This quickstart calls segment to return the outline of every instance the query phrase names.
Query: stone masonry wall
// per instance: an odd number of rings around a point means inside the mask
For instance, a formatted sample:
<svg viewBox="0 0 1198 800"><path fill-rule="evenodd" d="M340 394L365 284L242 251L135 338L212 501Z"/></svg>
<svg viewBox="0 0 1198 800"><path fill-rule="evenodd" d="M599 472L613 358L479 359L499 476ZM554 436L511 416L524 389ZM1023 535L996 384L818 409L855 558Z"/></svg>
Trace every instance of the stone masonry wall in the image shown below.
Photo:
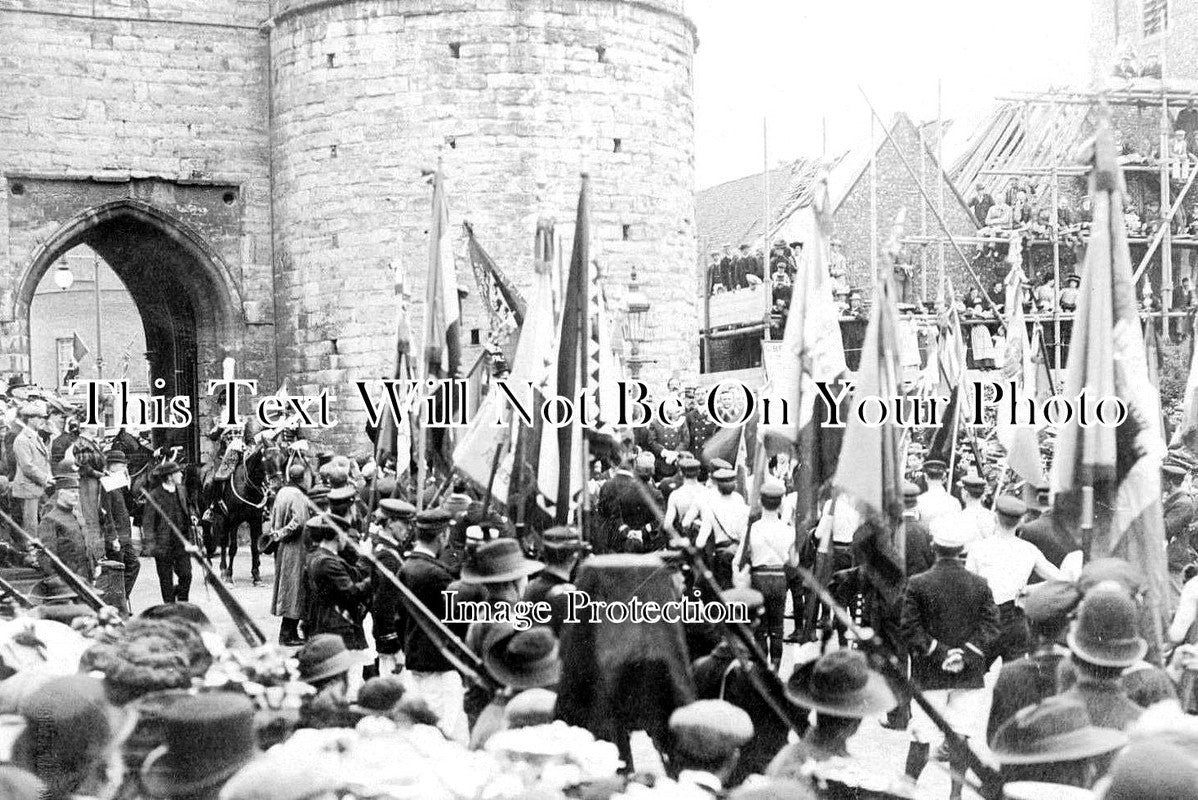
<svg viewBox="0 0 1198 800"><path fill-rule="evenodd" d="M93 181L129 183L129 188L112 187L116 194L138 195L135 185L153 183L171 196L175 185L183 198L190 186L216 185L235 188L237 206L212 243L228 265L246 300L261 301L249 309L243 341L219 343L245 359L238 371L274 382L266 51L269 42L258 27L267 14L265 0L60 0L50 3L27 0L0 0L0 85L5 86L0 111L0 170L9 178L0 201L0 290L9 293L29 265L33 249L65 222L50 205L34 208L39 199L29 194L17 198L11 190L15 179L78 181L82 198ZM9 234L13 215L24 220L35 213L43 218L27 242ZM18 320L3 321L2 355L24 346ZM200 378L219 374L219 364L201 363ZM180 210L168 205L161 208L174 217ZM240 321L244 309L229 312Z"/></svg>
<svg viewBox="0 0 1198 800"><path fill-rule="evenodd" d="M652 381L696 366L699 317L693 285L694 229L692 59L696 37L677 0L632 3L589 0L367 0L331 3L298 0L276 4L271 26L275 240L280 268L280 358L298 385L337 387L340 396L352 394L352 380L388 376L394 356L394 305L390 265L403 269L412 298L412 329L419 347L432 190L419 176L442 160L455 242L461 242L460 222L470 220L482 244L520 288L530 288L533 235L539 214L555 218L569 243L582 170L592 175L592 251L617 302L623 297L632 267L651 300L648 354L659 361L643 372ZM346 438L360 437L361 403L349 397L336 404ZM473 302L468 304L464 333L486 325ZM458 257L459 282L477 294L467 261Z"/></svg>
<svg viewBox="0 0 1198 800"><path fill-rule="evenodd" d="M1171 81L1198 81L1198 4L1188 0L1169 0L1168 5L1168 27L1164 34L1144 35L1143 3L1136 0L1092 0L1090 11L1090 25L1089 48L1092 77L1099 86L1109 79L1121 41L1131 42L1137 55L1142 59L1150 54L1160 56L1165 67L1165 77Z"/></svg>

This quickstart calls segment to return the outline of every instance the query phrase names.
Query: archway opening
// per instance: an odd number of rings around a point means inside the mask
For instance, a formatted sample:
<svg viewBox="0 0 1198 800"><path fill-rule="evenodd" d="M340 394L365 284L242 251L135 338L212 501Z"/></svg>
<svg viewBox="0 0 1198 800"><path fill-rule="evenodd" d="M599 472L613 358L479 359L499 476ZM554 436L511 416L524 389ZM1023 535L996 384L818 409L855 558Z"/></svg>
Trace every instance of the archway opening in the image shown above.
<svg viewBox="0 0 1198 800"><path fill-rule="evenodd" d="M81 378L95 377L102 368L104 378L125 378L130 392L145 391L155 396L188 398L194 421L187 428L154 427L152 437L156 446L181 447L188 460L199 461L200 431L208 403L201 400L204 381L219 377L222 359L237 347L230 334L231 300L215 263L208 257L194 233L177 227L152 209L122 203L111 208L95 210L67 226L41 250L18 293L18 313L26 320L32 376L45 386L56 385L59 347L67 349L63 339L77 335L90 353L77 360ZM99 328L103 363L97 366L93 344L96 340L95 277L99 271ZM64 263L74 275L70 291L60 291L54 275ZM79 315L65 322L60 319L78 305ZM90 296L91 304L85 311L84 294ZM56 328L51 334L47 327L57 318ZM63 333L67 324L72 325L72 333Z"/></svg>

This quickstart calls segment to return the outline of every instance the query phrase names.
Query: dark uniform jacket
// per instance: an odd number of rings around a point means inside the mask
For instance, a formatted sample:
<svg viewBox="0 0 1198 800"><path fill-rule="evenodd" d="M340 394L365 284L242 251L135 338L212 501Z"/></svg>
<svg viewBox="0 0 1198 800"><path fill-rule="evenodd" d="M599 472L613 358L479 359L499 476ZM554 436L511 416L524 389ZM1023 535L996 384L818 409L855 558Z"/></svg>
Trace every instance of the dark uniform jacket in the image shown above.
<svg viewBox="0 0 1198 800"><path fill-rule="evenodd" d="M118 541L122 551L132 552L131 518L125 500L124 488L101 493L101 507L105 541L109 542L114 539Z"/></svg>
<svg viewBox="0 0 1198 800"><path fill-rule="evenodd" d="M619 470L600 489L596 510L599 523L599 539L595 543L596 553L622 552L625 538L620 532L620 527L625 524L631 529L641 528L655 522L656 518L649 504L643 497L646 493L661 507L662 503L661 496L655 487L648 485L627 471Z"/></svg>
<svg viewBox="0 0 1198 800"><path fill-rule="evenodd" d="M658 480L677 471L677 462L676 457L673 464L667 464L662 457L662 451L667 450L672 451L676 454L688 448L691 438L687 422L684 416L681 423L675 426L668 426L657 419L652 420L649 426L647 448L656 458L655 475Z"/></svg>
<svg viewBox="0 0 1198 800"><path fill-rule="evenodd" d="M906 576L909 577L923 573L932 567L935 562L935 556L932 547L930 533L926 524L915 518L908 517L904 519L905 539L905 560Z"/></svg>
<svg viewBox="0 0 1198 800"><path fill-rule="evenodd" d="M88 550L81 525L72 512L63 509L55 505L44 514L38 525L38 536L47 549L53 553L70 569L85 581L91 581L98 558ZM55 575L54 571L46 562L39 565L46 575Z"/></svg>
<svg viewBox="0 0 1198 800"><path fill-rule="evenodd" d="M689 449L696 459L703 460L703 448L720 428L707 412L705 408L700 406L694 406L688 410L686 415L687 425L690 435Z"/></svg>
<svg viewBox="0 0 1198 800"><path fill-rule="evenodd" d="M394 654L399 651L401 645L398 621L402 606L399 590L388 580L379 574L374 583L374 592L371 605L372 631L377 651L381 654ZM402 559L397 547L381 541L374 553L383 566L398 576L402 569Z"/></svg>
<svg viewBox="0 0 1198 800"><path fill-rule="evenodd" d="M569 580L544 569L531 578L524 592L522 599L531 602L549 602L551 620L548 626L552 629L555 634L560 634L564 618L568 608L568 593L576 588Z"/></svg>
<svg viewBox="0 0 1198 800"><path fill-rule="evenodd" d="M143 547L143 555L166 557L184 548L171 529L171 523L186 536L190 533L190 516L186 495L180 486L175 492L169 492L160 485L149 492L154 503L147 501L143 512L142 525Z"/></svg>
<svg viewBox="0 0 1198 800"><path fill-rule="evenodd" d="M1019 527L1018 536L1036 546L1050 563L1059 567L1068 553L1078 549L1079 545L1075 542L1070 532L1058 525L1052 508L1048 508L1036 519ZM1042 580L1034 571L1028 583L1037 583Z"/></svg>
<svg viewBox="0 0 1198 800"><path fill-rule="evenodd" d="M440 619L445 619L445 603L442 591L448 588L454 579L449 569L437 559L422 551L412 551L401 568L400 577L404 584L410 588L418 600ZM453 669L452 665L419 627L414 617L405 613L402 617L402 634L406 668L416 672L446 672Z"/></svg>
<svg viewBox="0 0 1198 800"><path fill-rule="evenodd" d="M366 649L366 641L362 625L371 588L370 576L364 577L341 557L319 547L312 555L307 570L309 614L307 624L308 635L327 633L340 635L349 649Z"/></svg>
<svg viewBox="0 0 1198 800"><path fill-rule="evenodd" d="M735 786L751 774L764 774L771 761L787 743L789 729L777 716L755 688L749 676L727 643L721 641L711 653L696 660L693 667L697 699L720 699L742 708L754 720L754 736L741 750L740 757L728 783Z"/></svg>
<svg viewBox="0 0 1198 800"><path fill-rule="evenodd" d="M901 634L908 646L912 661L912 676L923 689L982 688L987 663L986 650L998 634L998 614L989 585L984 578L968 571L959 559L939 558L930 570L909 579L903 599L901 618ZM949 673L940 668L953 648L963 649L965 666L960 673Z"/></svg>
<svg viewBox="0 0 1198 800"><path fill-rule="evenodd" d="M1061 648L1037 652L1025 658L1020 658L1004 664L1000 671L994 686L986 736L988 742L992 740L999 727L1024 707L1038 704L1043 700L1057 693L1057 670L1065 654Z"/></svg>

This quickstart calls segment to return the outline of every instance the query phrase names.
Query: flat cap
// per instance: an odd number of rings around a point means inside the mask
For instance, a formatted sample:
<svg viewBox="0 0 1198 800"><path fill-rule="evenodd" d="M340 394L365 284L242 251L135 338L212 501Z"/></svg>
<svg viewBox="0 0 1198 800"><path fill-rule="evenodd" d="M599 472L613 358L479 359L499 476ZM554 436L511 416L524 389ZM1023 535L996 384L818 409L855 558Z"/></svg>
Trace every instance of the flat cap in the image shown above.
<svg viewBox="0 0 1198 800"><path fill-rule="evenodd" d="M985 489L986 485L985 480L978 476L974 475L969 475L962 479L962 485L968 490L974 493L980 493Z"/></svg>
<svg viewBox="0 0 1198 800"><path fill-rule="evenodd" d="M709 463L710 469L714 471L716 470L725 469L732 470L732 464L725 460L717 457L710 460Z"/></svg>
<svg viewBox="0 0 1198 800"><path fill-rule="evenodd" d="M637 455L635 462L635 469L639 472L652 472L656 466L656 458L652 452L644 451Z"/></svg>
<svg viewBox="0 0 1198 800"><path fill-rule="evenodd" d="M712 478L716 481L723 482L735 480L736 474L731 468L722 468L715 470L712 474Z"/></svg>
<svg viewBox="0 0 1198 800"><path fill-rule="evenodd" d="M326 485L318 484L313 486L308 490L307 495L310 499L314 501L319 499L323 499L327 500L330 489Z"/></svg>
<svg viewBox="0 0 1198 800"><path fill-rule="evenodd" d="M684 457L679 460L678 465L680 469L687 470L697 470L701 467L701 463L693 457Z"/></svg>
<svg viewBox="0 0 1198 800"><path fill-rule="evenodd" d="M342 487L331 488L328 492L327 496L330 502L343 502L353 500L357 495L357 491L351 486L340 486Z"/></svg>
<svg viewBox="0 0 1198 800"><path fill-rule="evenodd" d="M1055 618L1064 618L1075 609L1081 600L1082 595L1073 582L1054 580L1050 580L1035 584L1029 588L1023 602L1024 613L1031 623L1046 622Z"/></svg>
<svg viewBox="0 0 1198 800"><path fill-rule="evenodd" d="M918 485L910 481L904 481L902 488L902 491L904 498L917 498L922 493Z"/></svg>
<svg viewBox="0 0 1198 800"><path fill-rule="evenodd" d="M546 529L542 534L542 542L544 546L557 547L581 544L582 540L581 533L576 529L566 526L557 526Z"/></svg>
<svg viewBox="0 0 1198 800"><path fill-rule="evenodd" d="M1026 503L1018 497L1011 495L1002 495L995 502L995 511L1001 516L1013 518L1020 518L1026 513L1027 509Z"/></svg>
<svg viewBox="0 0 1198 800"><path fill-rule="evenodd" d="M54 489L77 489L80 487L78 473L73 473L61 474L54 477Z"/></svg>
<svg viewBox="0 0 1198 800"><path fill-rule="evenodd" d="M782 498L785 493L785 488L781 481L773 478L769 478L764 481L760 491L762 497L766 497L778 499Z"/></svg>
<svg viewBox="0 0 1198 800"><path fill-rule="evenodd" d="M929 459L924 461L922 466L925 473L932 474L943 474L947 469L947 465L943 460L937 459Z"/></svg>
<svg viewBox="0 0 1198 800"><path fill-rule="evenodd" d="M962 547L969 543L971 536L971 529L961 517L960 513L941 514L934 518L930 524L930 532L934 544L943 547Z"/></svg>
<svg viewBox="0 0 1198 800"><path fill-rule="evenodd" d="M434 508L432 509L427 509L416 514L415 519L416 523L419 528L430 529L447 526L453 517L449 512L442 508Z"/></svg>
<svg viewBox="0 0 1198 800"><path fill-rule="evenodd" d="M110 449L104 452L106 463L127 463L127 456L124 451L115 449Z"/></svg>
<svg viewBox="0 0 1198 800"><path fill-rule="evenodd" d="M671 715L668 723L676 752L703 761L715 761L727 758L752 738L754 730L751 718L743 709L723 700L699 700L675 710Z"/></svg>
<svg viewBox="0 0 1198 800"><path fill-rule="evenodd" d="M384 498L379 501L378 507L385 515L400 519L412 519L416 514L416 509L414 505L405 501L394 498Z"/></svg>

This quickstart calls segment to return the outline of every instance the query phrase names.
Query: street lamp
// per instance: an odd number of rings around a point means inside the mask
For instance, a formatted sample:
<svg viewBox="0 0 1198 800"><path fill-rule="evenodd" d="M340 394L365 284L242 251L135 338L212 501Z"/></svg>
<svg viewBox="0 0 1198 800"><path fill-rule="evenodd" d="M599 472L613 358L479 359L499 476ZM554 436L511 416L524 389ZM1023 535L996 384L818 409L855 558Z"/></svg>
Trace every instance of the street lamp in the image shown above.
<svg viewBox="0 0 1198 800"><path fill-rule="evenodd" d="M53 279L55 284L60 291L66 291L70 289L74 282L74 275L66 264L60 262L54 272Z"/></svg>
<svg viewBox="0 0 1198 800"><path fill-rule="evenodd" d="M640 356L640 345L647 340L647 322L650 302L647 296L641 291L637 282L637 274L635 268L631 272L628 293L626 297L626 312L625 337L630 343L630 356L628 360L630 376L634 380L639 378L641 365L650 361Z"/></svg>

